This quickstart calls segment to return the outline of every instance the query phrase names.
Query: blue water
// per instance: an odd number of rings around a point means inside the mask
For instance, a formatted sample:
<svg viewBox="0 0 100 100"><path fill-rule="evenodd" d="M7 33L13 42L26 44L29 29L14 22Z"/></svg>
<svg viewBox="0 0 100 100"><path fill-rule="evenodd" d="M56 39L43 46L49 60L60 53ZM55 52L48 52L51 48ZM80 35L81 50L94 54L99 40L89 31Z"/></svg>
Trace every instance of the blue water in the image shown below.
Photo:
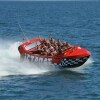
<svg viewBox="0 0 100 100"><path fill-rule="evenodd" d="M85 2L75 1L77 2L71 1L73 2L0 2L0 100L99 100L100 98L100 42L100 2ZM51 35L57 39L59 38L69 42L73 45L78 45L87 49L92 53L91 57L86 64L79 68L62 70L58 69L53 66L44 65L38 66L34 64L22 63L19 62L19 54L17 48L19 44L21 44L23 36L22 32L18 25L19 22L21 26L28 39L31 39L39 36L44 37L48 37L51 32L53 34Z"/></svg>

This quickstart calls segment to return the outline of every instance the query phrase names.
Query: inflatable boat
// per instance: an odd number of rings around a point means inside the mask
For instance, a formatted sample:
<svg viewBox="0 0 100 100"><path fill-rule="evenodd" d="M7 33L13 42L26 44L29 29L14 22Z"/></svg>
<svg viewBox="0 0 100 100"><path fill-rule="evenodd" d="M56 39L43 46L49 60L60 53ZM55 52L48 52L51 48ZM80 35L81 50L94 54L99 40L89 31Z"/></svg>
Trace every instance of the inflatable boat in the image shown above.
<svg viewBox="0 0 100 100"><path fill-rule="evenodd" d="M78 67L85 63L88 59L90 57L91 53L87 50L86 49L79 46L71 46L70 48L66 49L61 52L57 53L53 55L45 55L44 53L44 55L40 53L37 52L37 46L41 46L43 44L44 38L35 38L20 45L18 48L20 55L21 61L25 60L25 59L30 62L33 63L35 63L36 62L41 64L42 63L48 62L52 64L57 65L61 67L68 68L73 68Z"/></svg>

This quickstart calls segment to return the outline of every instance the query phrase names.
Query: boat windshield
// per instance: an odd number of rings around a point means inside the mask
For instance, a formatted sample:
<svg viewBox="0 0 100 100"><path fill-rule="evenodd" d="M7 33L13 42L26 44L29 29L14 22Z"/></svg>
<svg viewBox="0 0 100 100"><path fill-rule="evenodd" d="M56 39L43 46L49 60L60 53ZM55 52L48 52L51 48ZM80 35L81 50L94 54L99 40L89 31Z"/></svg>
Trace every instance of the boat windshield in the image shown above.
<svg viewBox="0 0 100 100"><path fill-rule="evenodd" d="M42 44L38 41L38 42L33 43L25 47L26 50L29 50L37 46L38 45Z"/></svg>

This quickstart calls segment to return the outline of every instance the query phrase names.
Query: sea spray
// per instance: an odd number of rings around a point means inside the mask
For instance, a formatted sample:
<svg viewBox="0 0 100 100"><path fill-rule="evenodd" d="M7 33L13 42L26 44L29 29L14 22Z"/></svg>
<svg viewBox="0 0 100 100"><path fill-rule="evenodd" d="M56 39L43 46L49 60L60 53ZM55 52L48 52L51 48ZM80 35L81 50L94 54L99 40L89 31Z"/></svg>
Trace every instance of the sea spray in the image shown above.
<svg viewBox="0 0 100 100"><path fill-rule="evenodd" d="M8 42L9 41L3 42L4 41L0 42L4 44L0 44L0 76L15 75L23 75L38 74L42 74L46 72L53 71L58 71L65 70L65 69L59 69L59 67L57 66L52 65L54 64L48 64L48 62L43 63L41 64L40 62L40 65L37 61L37 63L31 63L27 61L21 62L20 61L20 55L18 51L18 46L22 43L20 42L10 42L12 41ZM66 68L66 71L67 70L78 71L82 72L86 65L87 67L92 61L90 58L85 64L78 68L70 69Z"/></svg>
<svg viewBox="0 0 100 100"><path fill-rule="evenodd" d="M46 63L42 64L42 67L41 64L30 63L28 61L20 62L20 55L18 51L18 46L22 43L20 42L14 42L10 43L12 42L6 42L8 43L0 44L0 59L1 57L0 64L0 76L11 75L26 75L35 74L39 74L49 71L50 69L53 70L56 68L54 66L50 66L49 68L48 63Z"/></svg>

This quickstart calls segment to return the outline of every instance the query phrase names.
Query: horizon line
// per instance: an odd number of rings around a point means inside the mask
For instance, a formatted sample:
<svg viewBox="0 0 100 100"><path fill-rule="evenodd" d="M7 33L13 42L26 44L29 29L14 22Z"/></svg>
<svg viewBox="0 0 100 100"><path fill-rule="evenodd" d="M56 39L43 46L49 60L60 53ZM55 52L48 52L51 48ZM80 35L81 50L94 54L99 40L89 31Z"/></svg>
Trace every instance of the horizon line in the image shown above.
<svg viewBox="0 0 100 100"><path fill-rule="evenodd" d="M0 0L1 1L28 1L26 2L31 1L100 1L100 0Z"/></svg>

